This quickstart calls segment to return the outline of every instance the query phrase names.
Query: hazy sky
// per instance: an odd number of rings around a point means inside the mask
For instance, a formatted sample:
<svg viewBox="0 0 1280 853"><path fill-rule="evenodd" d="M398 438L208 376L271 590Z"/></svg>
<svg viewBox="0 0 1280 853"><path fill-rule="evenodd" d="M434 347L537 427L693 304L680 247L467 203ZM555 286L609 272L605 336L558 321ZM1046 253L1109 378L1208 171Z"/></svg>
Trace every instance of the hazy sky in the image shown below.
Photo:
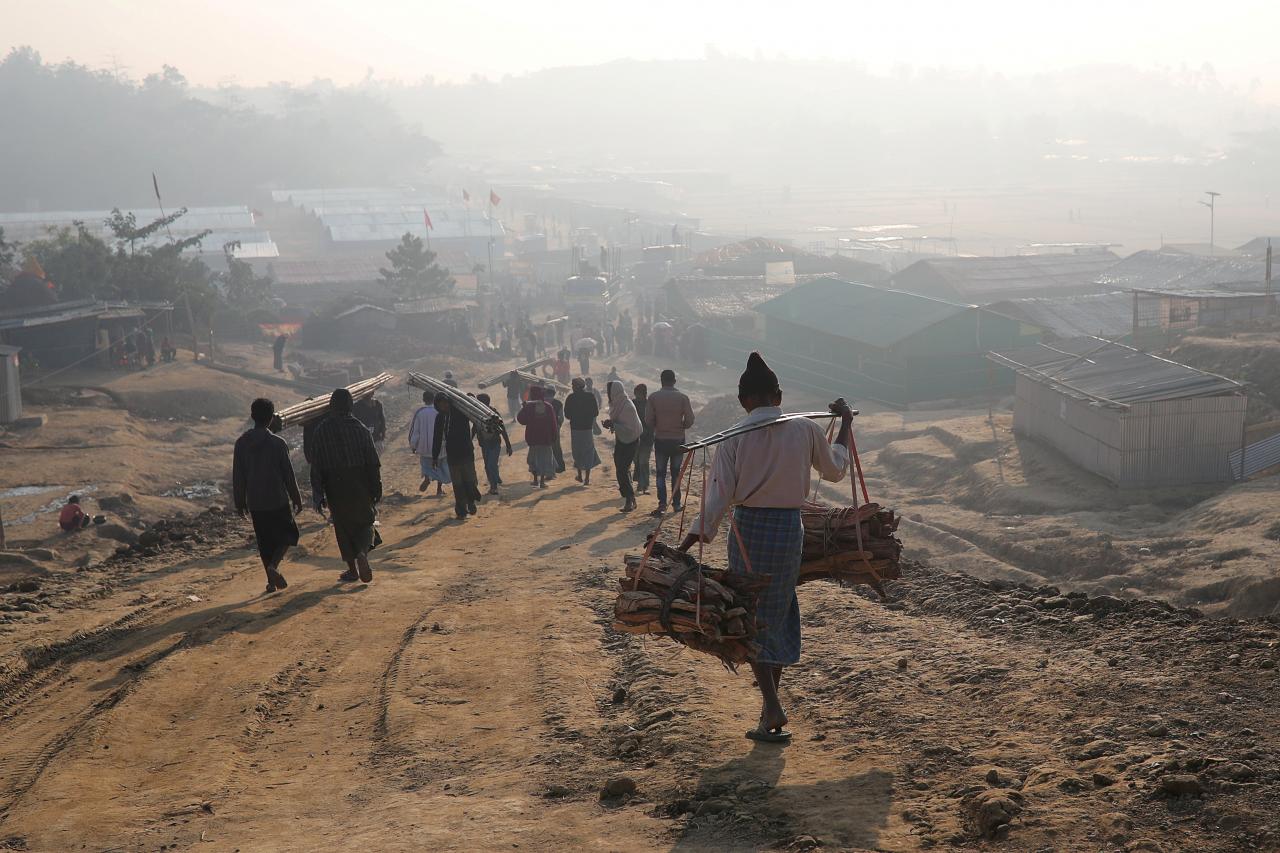
<svg viewBox="0 0 1280 853"><path fill-rule="evenodd" d="M1245 87L1255 78L1272 97L1280 92L1280 3L1275 0L1073 0L917 0L913 2L705 0L548 0L257 0L0 0L0 48L31 44L49 60L72 59L94 67L110 67L114 61L135 77L174 64L195 83L305 81L322 76L346 83L366 76L416 80L428 75L456 81L477 73L494 77L552 66L591 64L621 58L693 58L705 56L709 44L724 53L748 56L856 59L886 70L896 65L982 67L1011 72L1042 70L1083 63L1121 61L1145 67L1214 66L1222 81Z"/></svg>

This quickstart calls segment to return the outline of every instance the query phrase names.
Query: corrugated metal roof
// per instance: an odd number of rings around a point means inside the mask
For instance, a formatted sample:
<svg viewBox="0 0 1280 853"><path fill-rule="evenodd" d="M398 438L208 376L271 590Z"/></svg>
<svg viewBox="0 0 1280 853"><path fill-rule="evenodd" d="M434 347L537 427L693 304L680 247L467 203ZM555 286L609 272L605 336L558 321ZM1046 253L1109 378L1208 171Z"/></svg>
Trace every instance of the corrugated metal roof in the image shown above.
<svg viewBox="0 0 1280 853"><path fill-rule="evenodd" d="M1215 285L1250 282L1250 289L1256 289L1265 279L1265 264L1262 260L1237 257L1210 257L1174 251L1142 250L1116 263L1099 278L1100 283L1119 289L1166 289L1177 290L1214 289Z"/></svg>
<svg viewBox="0 0 1280 853"><path fill-rule="evenodd" d="M833 278L820 278L808 283L794 286L789 291L757 306L760 313L832 335L885 347L957 314L972 310L973 306L960 305L916 294L848 282Z"/></svg>
<svg viewBox="0 0 1280 853"><path fill-rule="evenodd" d="M765 284L765 276L680 276L668 283L667 287L676 291L677 298L686 304L695 317L702 319L732 319L752 315L758 306L792 289L796 285L788 284Z"/></svg>
<svg viewBox="0 0 1280 853"><path fill-rule="evenodd" d="M1055 254L1036 254L1000 257L947 257L922 259L904 269L894 277L894 283L911 281L922 267L942 278L962 299L973 300L978 297L1013 296L1021 292L1062 288L1086 288L1097 282L1101 274L1117 262L1119 257L1108 250Z"/></svg>
<svg viewBox="0 0 1280 853"><path fill-rule="evenodd" d="M988 353L989 358L1035 380L1049 384L1061 393L1106 404L1126 406L1136 403L1235 394L1244 388L1236 381L1095 337L1087 336L1013 351Z"/></svg>
<svg viewBox="0 0 1280 853"><path fill-rule="evenodd" d="M1128 292L1118 291L1109 293L1056 297L1045 297L1005 300L987 306L988 310L1041 326L1052 331L1057 337L1068 338L1089 335L1111 338L1123 337L1132 331L1132 297Z"/></svg>

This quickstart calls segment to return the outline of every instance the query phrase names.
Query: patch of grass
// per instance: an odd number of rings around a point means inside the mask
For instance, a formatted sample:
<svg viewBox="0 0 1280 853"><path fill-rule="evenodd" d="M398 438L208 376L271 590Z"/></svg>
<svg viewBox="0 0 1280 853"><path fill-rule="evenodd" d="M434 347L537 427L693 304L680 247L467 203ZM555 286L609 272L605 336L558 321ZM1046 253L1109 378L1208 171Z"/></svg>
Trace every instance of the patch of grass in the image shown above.
<svg viewBox="0 0 1280 853"><path fill-rule="evenodd" d="M1249 556L1253 553L1252 549L1247 547L1239 547L1241 548L1228 549L1213 555L1212 558L1215 562L1227 562Z"/></svg>
<svg viewBox="0 0 1280 853"><path fill-rule="evenodd" d="M1280 541L1280 520L1270 525L1263 534L1266 539L1274 541Z"/></svg>

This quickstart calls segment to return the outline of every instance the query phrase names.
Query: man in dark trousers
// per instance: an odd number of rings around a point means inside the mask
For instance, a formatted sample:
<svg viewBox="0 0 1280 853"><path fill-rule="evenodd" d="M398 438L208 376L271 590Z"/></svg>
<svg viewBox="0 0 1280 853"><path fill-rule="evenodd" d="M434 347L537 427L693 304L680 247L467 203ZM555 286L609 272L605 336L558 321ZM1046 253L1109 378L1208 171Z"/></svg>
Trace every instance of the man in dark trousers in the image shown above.
<svg viewBox="0 0 1280 853"><path fill-rule="evenodd" d="M279 334L275 339L273 343L274 369L283 373L284 367L283 356L287 341L287 336L283 334Z"/></svg>
<svg viewBox="0 0 1280 853"><path fill-rule="evenodd" d="M368 584L373 577L367 554L381 541L375 528L376 506L383 497L379 458L369 431L353 414L353 397L345 388L338 388L331 395L328 414L313 432L311 455L311 482L315 509L322 513L327 505L341 555L349 569L339 578L346 583L357 579Z"/></svg>
<svg viewBox="0 0 1280 853"><path fill-rule="evenodd" d="M371 394L356 403L353 412L356 418L363 423L370 432L376 447L380 452L386 436L386 424L384 408L380 400Z"/></svg>
<svg viewBox="0 0 1280 853"><path fill-rule="evenodd" d="M457 520L462 521L477 513L476 502L481 499L475 465L475 450L471 421L459 411L453 409L447 396L442 392L436 395L434 403L439 414L433 436L432 455L433 464L437 465L443 447L451 475Z"/></svg>
<svg viewBox="0 0 1280 853"><path fill-rule="evenodd" d="M660 373L661 389L649 397L646 409L645 423L654 433L653 449L656 461L658 508L651 514L658 518L667 511L667 476L669 471L671 483L671 508L677 512L681 510L681 496L678 486L679 473L684 457L682 447L686 439L686 432L694 423L694 415L689 397L676 389L676 376L673 370L667 369Z"/></svg>
<svg viewBox="0 0 1280 853"><path fill-rule="evenodd" d="M488 494L497 496L502 480L500 474L500 461L502 445L505 441L507 457L512 455L512 448L509 436L504 425L500 424L496 431L483 430L476 426L474 433L481 450L489 488ZM498 415L498 411L492 407L490 396L481 392L476 398Z"/></svg>
<svg viewBox="0 0 1280 853"><path fill-rule="evenodd" d="M271 593L287 587L287 582L278 569L289 548L298 544L299 532L294 515L302 511L302 501L290 459L288 444L280 437L270 432L269 426L276 412L272 400L260 398L252 402L250 411L255 426L239 437L235 443L233 454L233 496L235 508L242 517L251 516L259 553L267 578L266 592Z"/></svg>

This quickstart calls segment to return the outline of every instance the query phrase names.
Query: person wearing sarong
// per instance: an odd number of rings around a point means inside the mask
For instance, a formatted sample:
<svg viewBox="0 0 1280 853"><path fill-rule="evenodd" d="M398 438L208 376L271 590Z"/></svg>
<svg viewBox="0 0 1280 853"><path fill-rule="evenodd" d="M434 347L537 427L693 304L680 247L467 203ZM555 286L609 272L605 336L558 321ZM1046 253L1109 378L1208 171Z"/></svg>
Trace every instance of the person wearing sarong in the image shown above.
<svg viewBox="0 0 1280 853"><path fill-rule="evenodd" d="M437 482L436 497L443 497L443 485L451 482L447 460L438 464L432 459L432 450L435 426L439 413L435 405L436 399L445 395L426 391L422 396L424 405L417 410L411 422L408 438L409 445L412 451L419 456L420 470L423 479L419 487L420 492L426 491L433 479Z"/></svg>
<svg viewBox="0 0 1280 853"><path fill-rule="evenodd" d="M349 569L339 577L344 582L358 580L368 584L373 577L367 554L381 541L375 528L376 506L382 497L380 462L369 430L352 415L353 399L349 391L340 387L331 394L328 417L314 431L311 472L313 499L316 510L322 514L327 505L339 550Z"/></svg>
<svg viewBox="0 0 1280 853"><path fill-rule="evenodd" d="M599 406L594 395L585 388L585 381L581 378L573 378L572 383L572 391L566 399L564 410L570 427L573 462L576 472L576 481L586 485L590 484L591 470L601 463L595 447L593 427L599 414Z"/></svg>
<svg viewBox="0 0 1280 853"><path fill-rule="evenodd" d="M609 381L605 387L609 406L609 416L603 423L603 427L613 430L615 437L614 461L616 477L620 493L625 500L621 512L630 512L636 509L635 493L631 480L631 469L643 428L633 403L627 396L620 381Z"/></svg>
<svg viewBox="0 0 1280 853"><path fill-rule="evenodd" d="M302 501L291 462L287 443L268 429L275 416L274 402L260 397L252 402L250 411L255 426L240 436L234 445L232 482L234 504L241 517L251 516L259 553L267 578L266 592L271 593L287 587L287 581L278 569L289 548L297 545L300 533L294 516L302 511Z"/></svg>
<svg viewBox="0 0 1280 853"><path fill-rule="evenodd" d="M475 448L471 422L460 412L454 409L447 395L437 394L435 405L440 414L436 421L431 454L433 464L437 464L443 450L447 459L452 479L456 519L464 522L469 515L475 515L477 511L476 502L481 499L475 465Z"/></svg>
<svg viewBox="0 0 1280 853"><path fill-rule="evenodd" d="M556 464L552 445L557 428L554 410L543 398L543 389L539 386L532 386L529 390L529 400L525 402L517 415L517 421L525 427L525 440L528 447L528 465L535 487L543 489L547 488L547 480L556 474Z"/></svg>
<svg viewBox="0 0 1280 853"><path fill-rule="evenodd" d="M788 720L777 694L783 668L798 662L801 648L801 623L796 589L802 556L804 533L800 511L810 492L812 468L828 481L842 481L848 466L852 413L840 400L832 408L841 415L842 425L834 444L829 444L822 427L810 419L788 420L729 438L718 446L704 499L704 512L694 521L680 548L686 551L698 542L711 542L730 507L737 532L728 534L729 572L766 575L769 582L757 599L756 620L759 651L751 663L763 700L759 724L746 735L753 740L785 744L791 736L785 727ZM739 402L748 414L738 426L765 423L781 416L782 393L777 378L757 352L752 353L739 383Z"/></svg>

